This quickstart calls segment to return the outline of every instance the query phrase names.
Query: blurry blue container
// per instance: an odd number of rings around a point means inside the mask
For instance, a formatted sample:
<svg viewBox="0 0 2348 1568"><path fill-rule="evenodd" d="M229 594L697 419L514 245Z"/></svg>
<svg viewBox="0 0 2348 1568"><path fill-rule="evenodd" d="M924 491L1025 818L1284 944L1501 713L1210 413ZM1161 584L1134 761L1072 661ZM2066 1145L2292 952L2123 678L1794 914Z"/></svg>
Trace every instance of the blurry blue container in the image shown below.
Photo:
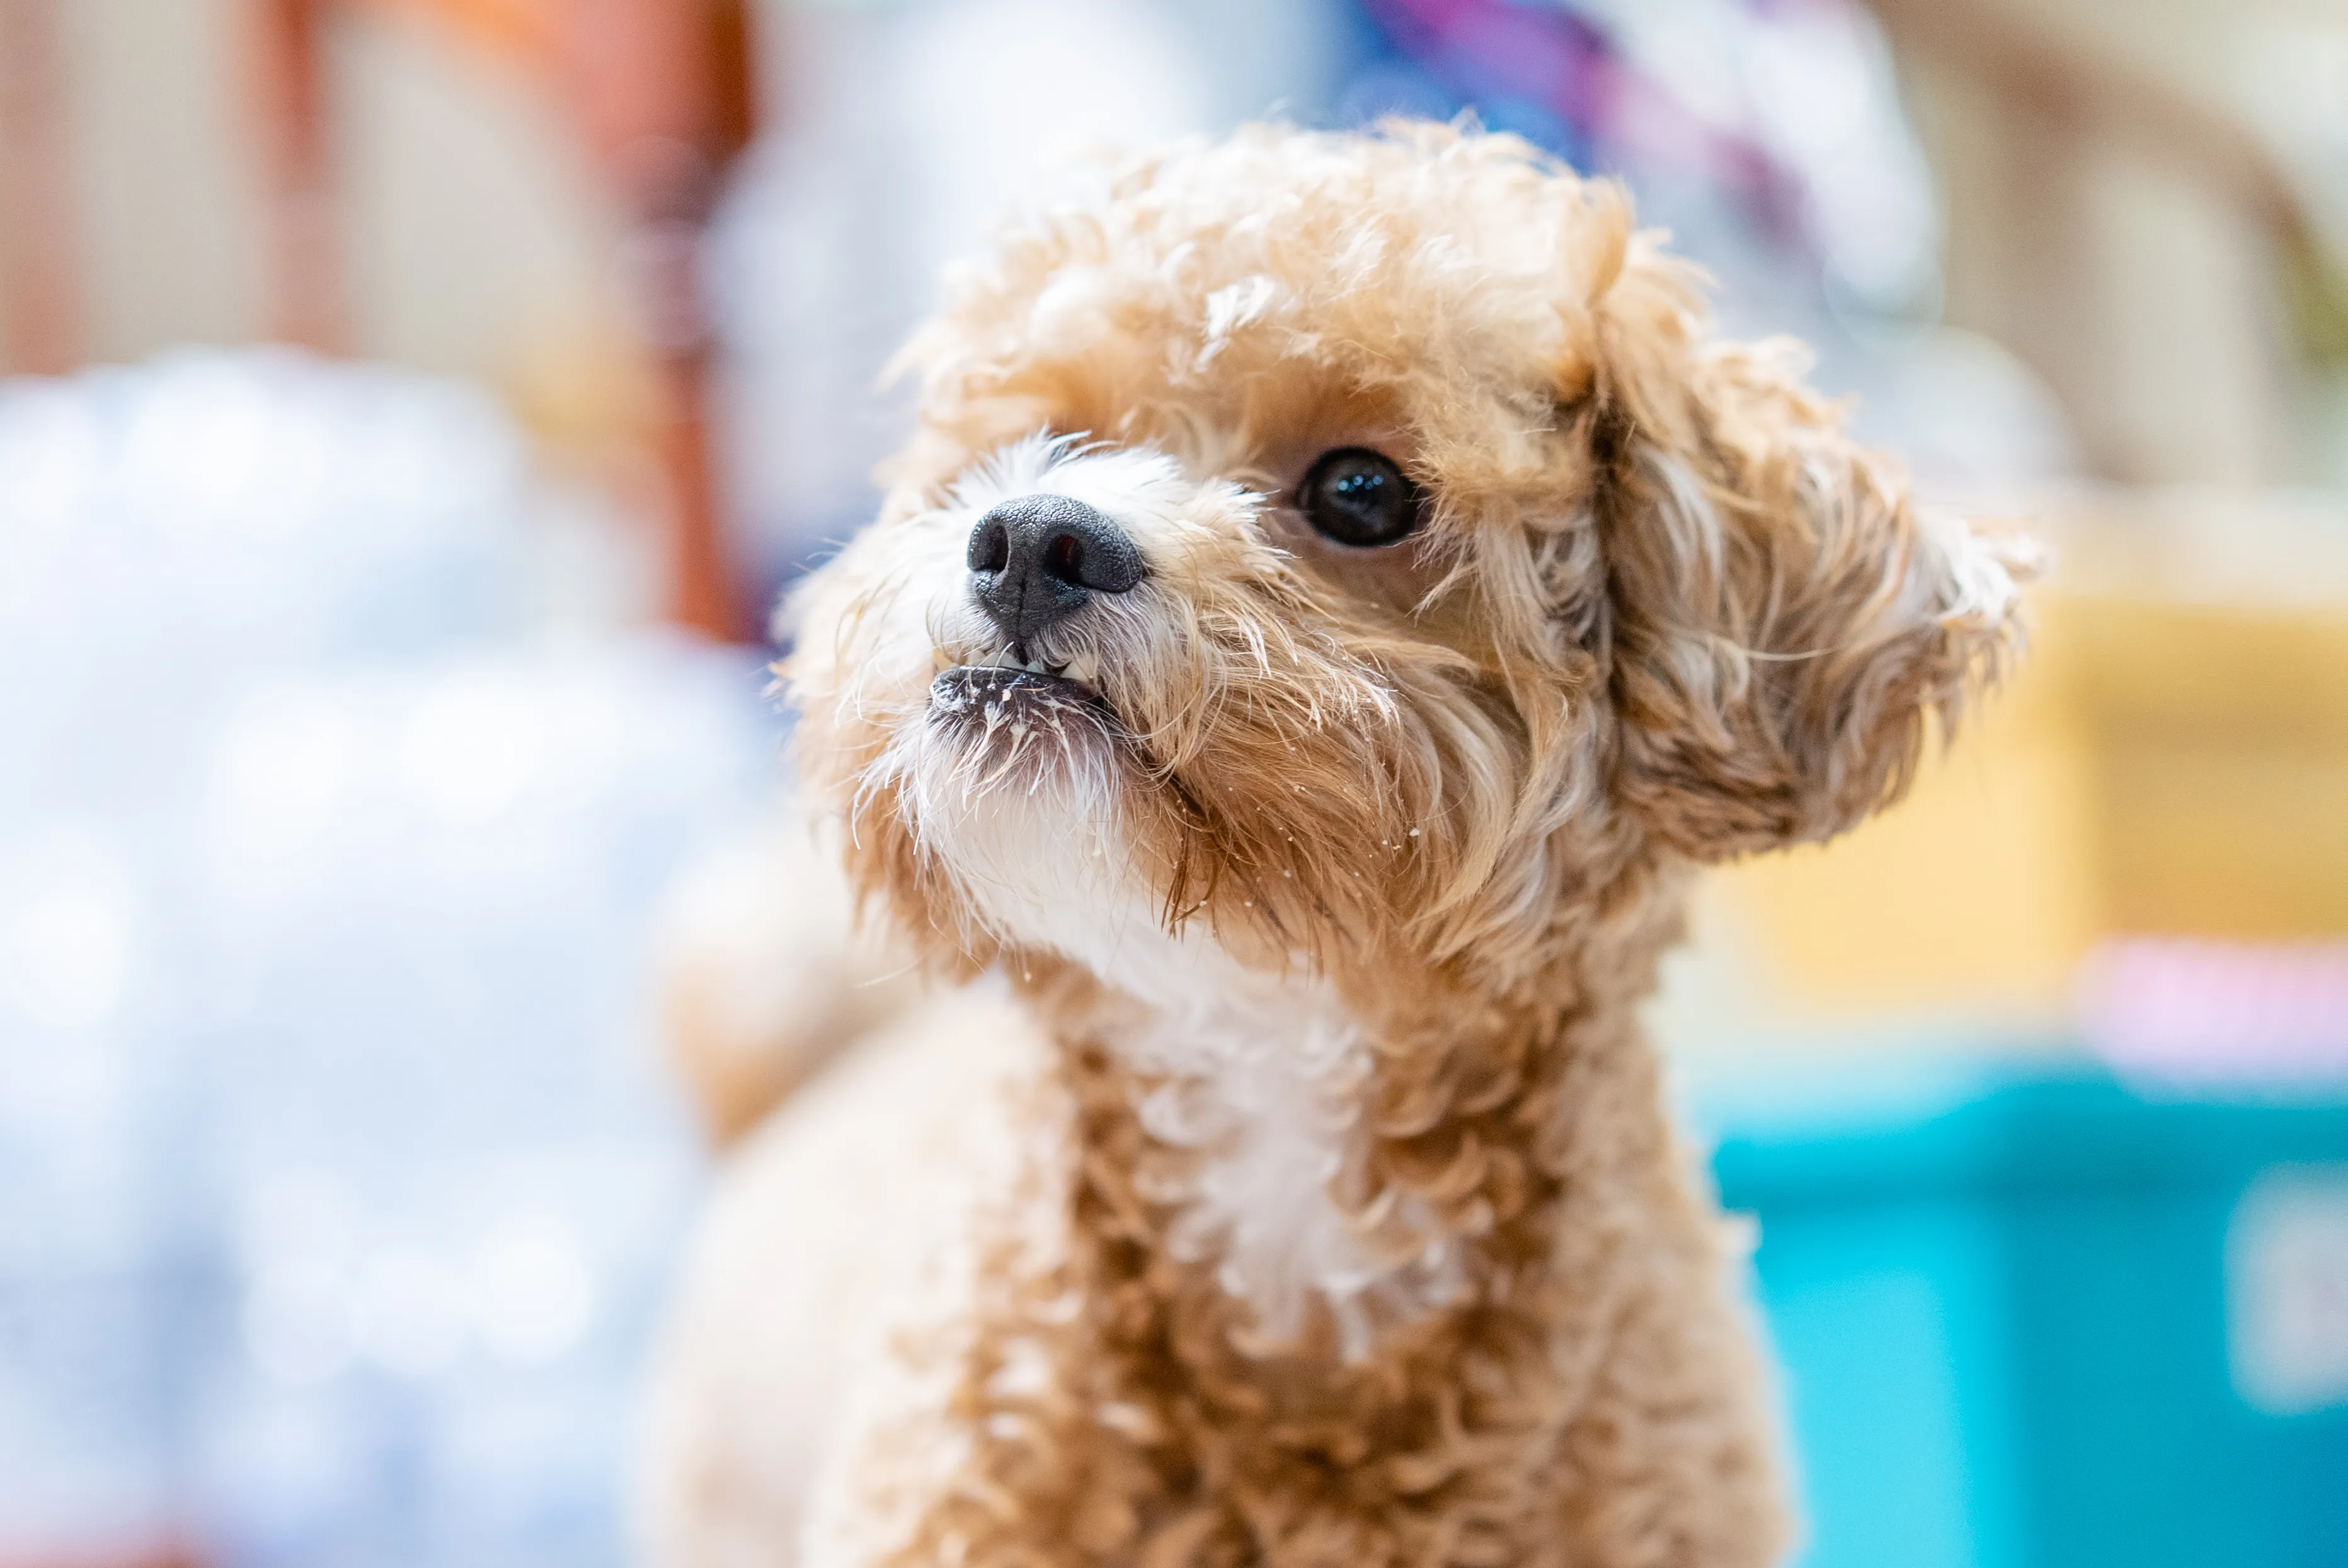
<svg viewBox="0 0 2348 1568"><path fill-rule="evenodd" d="M1780 1356L1811 1540L1803 1568L2336 1568L2348 1563L2348 1100L2260 1103L2147 1099L2102 1076L1978 1067L1891 1075L1859 1068L1830 1090L1798 1083L1698 1095L1698 1114L1718 1138L1715 1169L1725 1206L1757 1217L1759 1300Z"/></svg>

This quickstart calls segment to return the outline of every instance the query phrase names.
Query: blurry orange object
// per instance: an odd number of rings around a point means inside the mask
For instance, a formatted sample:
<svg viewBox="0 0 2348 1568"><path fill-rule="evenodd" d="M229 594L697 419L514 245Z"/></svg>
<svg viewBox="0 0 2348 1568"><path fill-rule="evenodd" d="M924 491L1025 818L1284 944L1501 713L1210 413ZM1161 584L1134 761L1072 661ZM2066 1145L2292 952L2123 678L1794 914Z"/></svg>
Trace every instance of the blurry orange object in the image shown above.
<svg viewBox="0 0 2348 1568"><path fill-rule="evenodd" d="M72 188L73 150L67 138L64 29L67 0L0 0L0 275L7 287L0 315L6 335L0 370L58 375L76 366L82 356L75 208Z"/></svg>
<svg viewBox="0 0 2348 1568"><path fill-rule="evenodd" d="M345 353L350 346L344 259L338 241L338 196L331 150L324 63L320 48L321 0L252 0L248 8L253 109L263 166L270 263L270 336L324 353Z"/></svg>
<svg viewBox="0 0 2348 1568"><path fill-rule="evenodd" d="M428 14L489 48L522 58L551 58L558 34L556 0L376 0L384 8Z"/></svg>

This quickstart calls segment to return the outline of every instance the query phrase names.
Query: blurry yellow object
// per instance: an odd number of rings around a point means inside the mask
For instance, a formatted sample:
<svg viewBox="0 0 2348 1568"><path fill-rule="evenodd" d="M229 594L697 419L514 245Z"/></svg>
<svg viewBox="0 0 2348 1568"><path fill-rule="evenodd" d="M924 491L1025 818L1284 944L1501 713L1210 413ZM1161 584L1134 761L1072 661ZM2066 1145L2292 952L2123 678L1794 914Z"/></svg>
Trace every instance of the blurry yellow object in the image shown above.
<svg viewBox="0 0 2348 1568"><path fill-rule="evenodd" d="M2028 663L1970 719L1957 745L1931 757L1909 800L1834 845L1751 861L1721 873L1709 892L1702 926L1709 941L1733 945L1765 1011L1780 1021L1840 1014L2055 1016L2065 1003L2077 960L2106 934L2157 933L2259 939L2348 933L2348 509L2300 498L2162 493L2085 495L2047 510L2042 530L2057 550L2057 567L2034 596L2037 625Z"/></svg>

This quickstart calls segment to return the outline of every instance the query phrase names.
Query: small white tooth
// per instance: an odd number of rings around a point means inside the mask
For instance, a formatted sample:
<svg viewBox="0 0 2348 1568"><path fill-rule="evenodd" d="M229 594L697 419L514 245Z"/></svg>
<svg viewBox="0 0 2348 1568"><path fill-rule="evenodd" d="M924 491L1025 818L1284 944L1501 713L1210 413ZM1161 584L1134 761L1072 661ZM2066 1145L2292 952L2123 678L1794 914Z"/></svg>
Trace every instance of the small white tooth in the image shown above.
<svg viewBox="0 0 2348 1568"><path fill-rule="evenodd" d="M1092 684L1097 676L1097 661L1091 654L1080 654L1071 657L1065 668L1067 678L1086 685Z"/></svg>

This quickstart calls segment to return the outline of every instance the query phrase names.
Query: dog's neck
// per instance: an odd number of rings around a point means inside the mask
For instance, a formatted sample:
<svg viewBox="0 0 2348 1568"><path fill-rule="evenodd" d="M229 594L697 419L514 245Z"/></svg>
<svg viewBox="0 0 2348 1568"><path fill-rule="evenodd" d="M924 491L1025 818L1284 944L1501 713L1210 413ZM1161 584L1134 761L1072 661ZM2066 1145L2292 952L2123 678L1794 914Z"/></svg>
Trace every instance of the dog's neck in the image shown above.
<svg viewBox="0 0 2348 1568"><path fill-rule="evenodd" d="M1132 1077L1129 1091L1140 1128L1156 1145L1182 1156L1187 1191L1169 1236L1172 1252L1185 1264L1210 1268L1219 1286L1249 1309L1255 1333L1266 1345L1293 1342L1315 1308L1326 1308L1352 1354L1365 1350L1377 1316L1416 1316L1459 1294L1458 1264L1439 1228L1406 1201L1385 1214L1366 1217L1349 1212L1342 1195L1348 1160L1355 1157L1376 1059L1373 1033L1325 983L1302 976L1265 978L1231 968L1216 990L1150 1003L1109 1043Z"/></svg>
<svg viewBox="0 0 2348 1568"><path fill-rule="evenodd" d="M1244 1348L1272 1355L1317 1340L1346 1362L1367 1356L1383 1337L1471 1301L1507 1274L1491 1250L1522 1255L1540 1228L1518 1223L1545 1203L1560 1119L1551 1113L1571 1041L1628 1040L1637 985L1593 989L1572 975L1505 1001L1430 980L1412 1017L1375 1015L1301 965L1282 975L1244 968L1207 938L1105 923L1079 965L1022 965L1094 1108L1088 1159L1155 1207L1166 1252L1197 1292L1220 1294L1232 1338Z"/></svg>

